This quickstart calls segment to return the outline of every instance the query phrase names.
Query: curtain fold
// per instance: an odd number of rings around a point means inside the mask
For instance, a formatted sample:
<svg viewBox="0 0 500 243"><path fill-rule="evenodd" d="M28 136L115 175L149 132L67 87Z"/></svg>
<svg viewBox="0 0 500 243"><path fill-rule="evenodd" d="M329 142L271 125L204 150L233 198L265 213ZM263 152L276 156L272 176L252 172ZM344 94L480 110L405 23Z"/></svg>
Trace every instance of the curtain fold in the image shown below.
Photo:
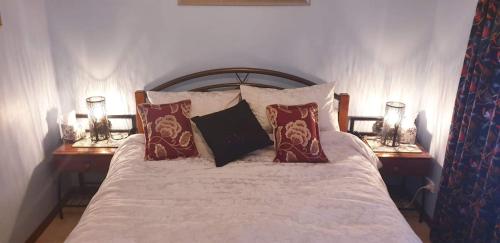
<svg viewBox="0 0 500 243"><path fill-rule="evenodd" d="M443 169L441 182L431 234L431 241L436 242L500 242L500 138L499 134L500 122L500 102L498 98L500 91L500 8L500 0L479 0L470 36L458 89Z"/></svg>

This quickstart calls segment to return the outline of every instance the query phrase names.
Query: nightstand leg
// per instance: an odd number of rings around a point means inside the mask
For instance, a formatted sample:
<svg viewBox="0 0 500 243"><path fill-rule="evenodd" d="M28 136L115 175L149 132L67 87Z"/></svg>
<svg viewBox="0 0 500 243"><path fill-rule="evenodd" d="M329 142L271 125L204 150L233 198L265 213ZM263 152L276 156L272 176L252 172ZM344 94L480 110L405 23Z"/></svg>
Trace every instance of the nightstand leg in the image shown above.
<svg viewBox="0 0 500 243"><path fill-rule="evenodd" d="M59 173L57 181L58 185L58 193L57 191L58 197L58 203L59 213L60 219L63 219L63 207L64 207L63 203L64 203L62 199L62 190L61 186L62 182L62 175L63 174Z"/></svg>
<svg viewBox="0 0 500 243"><path fill-rule="evenodd" d="M420 208L419 223L422 223L423 221L423 220L425 209L424 204L425 206L426 190L423 190L422 193L422 200ZM423 180L425 186L426 181L425 177L423 177Z"/></svg>

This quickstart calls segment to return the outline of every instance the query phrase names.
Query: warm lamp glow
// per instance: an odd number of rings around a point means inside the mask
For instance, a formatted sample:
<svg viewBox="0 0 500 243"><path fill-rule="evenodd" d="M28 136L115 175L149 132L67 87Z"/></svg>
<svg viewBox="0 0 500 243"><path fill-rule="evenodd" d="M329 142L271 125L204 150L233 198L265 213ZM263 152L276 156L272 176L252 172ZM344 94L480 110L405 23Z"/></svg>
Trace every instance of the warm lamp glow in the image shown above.
<svg viewBox="0 0 500 243"><path fill-rule="evenodd" d="M385 114L384 120L389 126L394 127L400 120L400 118L398 112L396 110L390 109L386 115Z"/></svg>
<svg viewBox="0 0 500 243"><path fill-rule="evenodd" d="M102 120L106 115L106 113L104 109L104 107L100 106L99 107L95 107L92 111L93 116L98 120Z"/></svg>

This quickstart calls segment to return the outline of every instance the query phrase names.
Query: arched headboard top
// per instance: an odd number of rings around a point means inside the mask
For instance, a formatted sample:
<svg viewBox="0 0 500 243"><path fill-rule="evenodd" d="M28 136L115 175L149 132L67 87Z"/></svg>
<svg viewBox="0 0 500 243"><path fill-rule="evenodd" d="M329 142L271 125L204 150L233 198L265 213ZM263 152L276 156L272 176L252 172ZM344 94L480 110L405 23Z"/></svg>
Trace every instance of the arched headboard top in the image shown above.
<svg viewBox="0 0 500 243"><path fill-rule="evenodd" d="M234 74L236 79L235 82L227 82L205 85L188 90L204 92L220 89L238 89L241 84L259 87L268 88L284 89L281 87L270 84L249 82L249 78L250 74L255 74L279 78L298 84L305 86L311 86L316 85L316 83L306 79L290 74L278 71L266 69L242 67L234 67L230 68L223 68L207 70L182 76L160 84L155 87L150 89L152 91L162 91L170 88L176 85L196 79L219 75ZM339 103L338 107L340 112L338 114L340 130L346 132L348 128L348 119L349 95L345 93L339 94L335 93L335 98ZM143 90L139 90L135 92L136 106L147 102L146 92ZM136 116L137 122L138 132L143 134L144 130L138 112Z"/></svg>
<svg viewBox="0 0 500 243"><path fill-rule="evenodd" d="M161 91L190 80L200 78L213 76L227 74L234 74L236 78L237 83L229 83L215 84L220 85L227 84L231 86L234 84L238 85L243 84L258 86L263 86L273 88L277 88L281 89L281 87L257 83L249 83L248 80L250 74L258 74L268 76L281 78L290 81L306 86L316 85L316 83L306 79L290 74L278 71L266 69L254 68L238 67L232 68L224 68L207 70L194 73L182 76L161 84L151 89L151 91ZM212 85L194 88L192 91L208 91L211 89L222 88L224 87L212 87Z"/></svg>

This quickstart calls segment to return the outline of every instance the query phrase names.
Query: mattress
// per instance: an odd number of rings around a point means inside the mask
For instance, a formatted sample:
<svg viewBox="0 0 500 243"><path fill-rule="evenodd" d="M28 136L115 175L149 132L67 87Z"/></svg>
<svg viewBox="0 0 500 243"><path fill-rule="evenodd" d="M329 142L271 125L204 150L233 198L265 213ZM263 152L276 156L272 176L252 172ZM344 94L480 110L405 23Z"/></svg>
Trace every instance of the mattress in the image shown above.
<svg viewBox="0 0 500 243"><path fill-rule="evenodd" d="M318 164L298 163L271 163L274 155L272 147L258 151L218 169L211 160L200 158L186 158L169 161L144 161L144 135L132 135L117 149L106 178L84 213L80 221L66 241L71 242L364 242L421 242L395 206L378 171L379 161L367 146L353 135L340 132L329 132L321 134L322 147L331 162Z"/></svg>

